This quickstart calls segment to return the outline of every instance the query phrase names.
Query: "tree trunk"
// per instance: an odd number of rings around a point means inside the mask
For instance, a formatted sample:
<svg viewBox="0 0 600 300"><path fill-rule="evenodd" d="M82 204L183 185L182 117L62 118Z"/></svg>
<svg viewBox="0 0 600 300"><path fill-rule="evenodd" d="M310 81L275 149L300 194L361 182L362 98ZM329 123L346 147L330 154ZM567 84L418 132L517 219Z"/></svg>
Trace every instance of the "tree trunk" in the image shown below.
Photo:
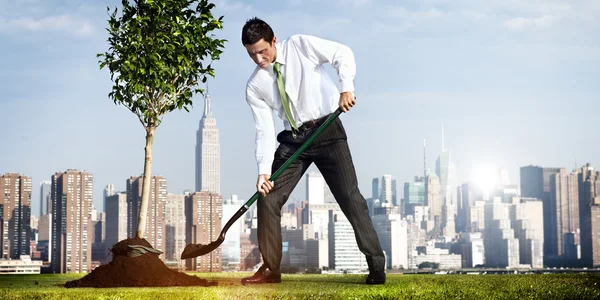
<svg viewBox="0 0 600 300"><path fill-rule="evenodd" d="M144 172L143 177L142 197L140 206L140 210L138 219L137 238L144 238L146 226L147 217L148 205L150 194L150 185L152 181L151 171L152 163L152 147L154 136L155 131L156 127L149 127L147 130L145 152Z"/></svg>

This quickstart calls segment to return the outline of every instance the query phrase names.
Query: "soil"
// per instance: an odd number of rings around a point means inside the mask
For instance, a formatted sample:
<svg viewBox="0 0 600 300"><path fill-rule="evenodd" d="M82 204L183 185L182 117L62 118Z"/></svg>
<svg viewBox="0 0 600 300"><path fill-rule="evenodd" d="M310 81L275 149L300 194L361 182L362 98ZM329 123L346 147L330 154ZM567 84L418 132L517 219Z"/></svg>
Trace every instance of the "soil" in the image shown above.
<svg viewBox="0 0 600 300"><path fill-rule="evenodd" d="M155 253L148 253L135 257L128 257L127 253L129 249L127 245L140 245L153 248L145 239L131 238L116 243L111 250L113 254L113 258L110 263L97 267L90 273L78 280L70 281L65 284L65 288L82 287L111 288L112 287L157 287L180 286L211 286L218 284L215 282L210 282L204 279L169 269Z"/></svg>

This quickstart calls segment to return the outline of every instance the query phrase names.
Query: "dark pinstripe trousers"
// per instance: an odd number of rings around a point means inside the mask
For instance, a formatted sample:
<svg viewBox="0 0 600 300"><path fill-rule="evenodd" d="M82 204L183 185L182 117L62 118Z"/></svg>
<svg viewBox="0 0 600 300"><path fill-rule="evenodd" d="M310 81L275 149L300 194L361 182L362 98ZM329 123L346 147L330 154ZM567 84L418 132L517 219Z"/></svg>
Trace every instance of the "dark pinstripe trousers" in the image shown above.
<svg viewBox="0 0 600 300"><path fill-rule="evenodd" d="M274 182L274 188L265 196L260 196L258 200L258 242L263 261L270 270L275 272L279 271L282 255L281 218L281 210L297 184L313 161L322 174L339 206L353 227L357 243L360 250L365 256L370 270L383 271L385 266L385 258L368 212L368 207L364 198L359 190L356 174L347 142L347 137L341 120L337 117L314 141ZM275 153L272 169L272 174L303 144L317 128L299 132L295 139L290 131L283 131L278 134L277 139L280 144Z"/></svg>

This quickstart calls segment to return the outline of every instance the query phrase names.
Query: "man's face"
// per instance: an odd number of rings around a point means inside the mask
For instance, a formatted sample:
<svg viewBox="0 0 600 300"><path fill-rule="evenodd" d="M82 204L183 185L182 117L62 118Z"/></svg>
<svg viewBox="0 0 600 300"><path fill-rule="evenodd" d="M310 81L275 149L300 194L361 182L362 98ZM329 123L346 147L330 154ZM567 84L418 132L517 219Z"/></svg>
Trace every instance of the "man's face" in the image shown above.
<svg viewBox="0 0 600 300"><path fill-rule="evenodd" d="M251 45L245 45L245 49L246 48L249 55L252 59L259 67L264 68L268 67L270 63L274 61L276 57L276 50L275 46L276 42L276 38L274 36L271 44L262 39L255 43Z"/></svg>

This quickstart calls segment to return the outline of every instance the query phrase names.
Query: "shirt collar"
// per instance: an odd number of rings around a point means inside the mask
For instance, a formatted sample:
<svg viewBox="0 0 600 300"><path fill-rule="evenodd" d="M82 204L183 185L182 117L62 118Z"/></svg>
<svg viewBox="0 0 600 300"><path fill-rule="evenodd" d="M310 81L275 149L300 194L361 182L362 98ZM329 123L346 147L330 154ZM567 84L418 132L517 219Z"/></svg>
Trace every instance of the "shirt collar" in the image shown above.
<svg viewBox="0 0 600 300"><path fill-rule="evenodd" d="M281 65L285 65L285 62L283 58L282 48L283 48L281 43L277 43L276 45L276 49L277 55L275 62L279 62Z"/></svg>

